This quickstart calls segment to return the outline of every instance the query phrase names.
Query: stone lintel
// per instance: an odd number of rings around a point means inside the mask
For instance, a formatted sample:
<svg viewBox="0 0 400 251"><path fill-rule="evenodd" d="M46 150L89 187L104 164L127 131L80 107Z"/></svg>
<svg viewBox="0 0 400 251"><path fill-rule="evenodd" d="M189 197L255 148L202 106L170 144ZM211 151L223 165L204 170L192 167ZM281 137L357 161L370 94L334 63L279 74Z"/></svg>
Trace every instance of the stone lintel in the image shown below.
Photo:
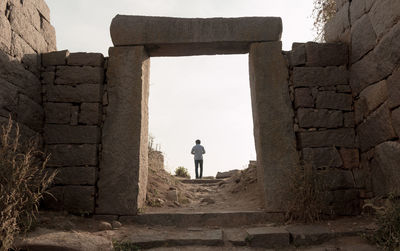
<svg viewBox="0 0 400 251"><path fill-rule="evenodd" d="M280 41L282 32L282 20L278 17L253 17L231 18L179 18L165 17L135 16L117 15L112 22L110 30L112 40L115 46L126 46L141 45L145 46L150 56L179 56L200 55L233 54L248 53L250 44L254 42L259 42Z"/></svg>

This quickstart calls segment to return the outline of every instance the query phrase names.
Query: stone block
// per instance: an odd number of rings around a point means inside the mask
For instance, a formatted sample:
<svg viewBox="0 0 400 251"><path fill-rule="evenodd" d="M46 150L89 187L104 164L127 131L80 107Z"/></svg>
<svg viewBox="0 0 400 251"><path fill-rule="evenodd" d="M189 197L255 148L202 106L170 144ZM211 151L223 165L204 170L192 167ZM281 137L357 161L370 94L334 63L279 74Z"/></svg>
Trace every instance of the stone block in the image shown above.
<svg viewBox="0 0 400 251"><path fill-rule="evenodd" d="M68 56L69 56L69 52L68 50L65 50L61 51L57 51L53 52L45 53L42 54L42 65L46 67L47 66L53 66L62 65L66 65L66 61Z"/></svg>
<svg viewBox="0 0 400 251"><path fill-rule="evenodd" d="M312 66L316 67L321 66L334 66L347 65L348 59L348 48L346 44L342 43L322 43L308 42L305 46L307 58L306 66Z"/></svg>
<svg viewBox="0 0 400 251"><path fill-rule="evenodd" d="M400 143L396 142L385 142L375 147L375 153L374 158L371 164L371 174L372 179L373 191L375 196L386 196L392 193L395 197L400 195L400 184L399 180L400 174L400 170L399 166L400 160Z"/></svg>
<svg viewBox="0 0 400 251"><path fill-rule="evenodd" d="M45 1L46 0L32 0L32 1L34 5L38 11L43 17L44 18L48 21L50 21L50 10Z"/></svg>
<svg viewBox="0 0 400 251"><path fill-rule="evenodd" d="M329 227L321 225L290 225L285 229L290 233L292 240L292 244L296 246L296 247L301 246L308 246L320 244L329 240L334 237L334 235Z"/></svg>
<svg viewBox="0 0 400 251"><path fill-rule="evenodd" d="M387 85L385 80L378 83L371 85L366 88L360 93L360 97L356 102L355 109L357 116L357 121L360 121L368 116L372 112L384 103L388 98L388 94Z"/></svg>
<svg viewBox="0 0 400 251"><path fill-rule="evenodd" d="M101 102L102 98L102 85L96 84L81 84L76 86L64 85L56 85L47 87L47 100L50 102Z"/></svg>
<svg viewBox="0 0 400 251"><path fill-rule="evenodd" d="M41 72L41 80L42 84L48 85L52 85L54 84L55 76L55 72L51 71L49 72Z"/></svg>
<svg viewBox="0 0 400 251"><path fill-rule="evenodd" d="M56 43L56 32L54 27L47 21L43 19L42 20L42 33L48 45L48 52L56 51L57 50Z"/></svg>
<svg viewBox="0 0 400 251"><path fill-rule="evenodd" d="M392 111L392 124L398 137L400 137L400 108L398 108Z"/></svg>
<svg viewBox="0 0 400 251"><path fill-rule="evenodd" d="M367 53L374 48L377 42L377 38L372 26L368 15L364 15L362 18L355 22L351 30L351 62L354 63Z"/></svg>
<svg viewBox="0 0 400 251"><path fill-rule="evenodd" d="M342 162L341 158L336 148L334 147L324 147L322 148L304 148L303 151L303 158L306 162L311 164L313 168L320 168L337 167L341 167L343 163Z"/></svg>
<svg viewBox="0 0 400 251"><path fill-rule="evenodd" d="M336 91L340 93L352 93L352 91L350 85L337 85L336 87Z"/></svg>
<svg viewBox="0 0 400 251"><path fill-rule="evenodd" d="M85 66L102 67L104 63L104 56L100 53L71 53L68 58L68 65L75 66Z"/></svg>
<svg viewBox="0 0 400 251"><path fill-rule="evenodd" d="M325 30L325 40L328 42L341 42L340 38L343 33L350 27L349 12L349 2L346 2L338 11L327 23L324 28Z"/></svg>
<svg viewBox="0 0 400 251"><path fill-rule="evenodd" d="M359 160L359 153L358 149L354 149L342 148L340 149L340 153L343 163L343 167L346 169L352 169L359 168L360 161Z"/></svg>
<svg viewBox="0 0 400 251"><path fill-rule="evenodd" d="M350 19L351 25L353 25L355 21L359 19L366 11L366 0L352 0L350 6Z"/></svg>
<svg viewBox="0 0 400 251"><path fill-rule="evenodd" d="M348 84L348 72L344 66L338 67L331 66L329 67L295 67L293 70L293 80L294 86L299 87L321 86L325 86L342 85Z"/></svg>
<svg viewBox="0 0 400 251"><path fill-rule="evenodd" d="M387 82L388 96L388 104L390 108L394 108L395 107L400 106L400 68L396 70L395 70L392 75L388 78Z"/></svg>
<svg viewBox="0 0 400 251"><path fill-rule="evenodd" d="M95 144L100 142L100 128L96 126L79 126L63 125L47 124L44 129L44 138L47 144Z"/></svg>
<svg viewBox="0 0 400 251"><path fill-rule="evenodd" d="M45 103L44 106L46 121L46 123L57 124L66 124L70 123L71 115L71 109L72 105L69 103Z"/></svg>
<svg viewBox="0 0 400 251"><path fill-rule="evenodd" d="M110 32L114 46L130 46L145 45L150 56L166 56L189 55L235 53L246 53L249 49L248 45L252 42L259 42L280 41L282 30L282 19L275 17L255 17L233 18L209 18L205 19L197 18L177 18L163 17L131 16L117 15L112 21ZM198 45L203 43L203 47Z"/></svg>
<svg viewBox="0 0 400 251"><path fill-rule="evenodd" d="M96 179L96 167L88 166L84 166L86 167L65 167L57 168L58 173L55 178L54 183L54 184L59 185L95 185Z"/></svg>
<svg viewBox="0 0 400 251"><path fill-rule="evenodd" d="M100 103L82 103L80 108L79 119L79 123L90 125L97 125L100 123L101 115L101 107Z"/></svg>
<svg viewBox="0 0 400 251"><path fill-rule="evenodd" d="M289 55L289 61L291 66L294 66L305 65L306 61L306 53L304 44L303 44L299 46L298 46L291 51Z"/></svg>
<svg viewBox="0 0 400 251"><path fill-rule="evenodd" d="M48 167L72 166L96 166L98 162L97 151L97 146L88 144L80 145L67 145L64 144L60 145L48 145L47 148L49 154L50 152L50 159L48 163Z"/></svg>
<svg viewBox="0 0 400 251"><path fill-rule="evenodd" d="M5 15L0 15L0 30L2 31L2 35L0 37L0 49L7 53L10 53L11 46L12 36L11 26L8 19L7 19Z"/></svg>
<svg viewBox="0 0 400 251"><path fill-rule="evenodd" d="M79 121L79 106L77 105L73 105L71 109L71 119L70 124L73 125L78 125Z"/></svg>
<svg viewBox="0 0 400 251"><path fill-rule="evenodd" d="M297 112L297 117L299 122L299 126L303 128L337 128L343 126L343 115L341 111L330 111L325 109L321 109L317 110L310 108L300 108Z"/></svg>
<svg viewBox="0 0 400 251"><path fill-rule="evenodd" d="M381 0L376 2L372 7L369 13L370 18L373 26L378 38L383 37L398 21L400 17L400 2L397 0Z"/></svg>
<svg viewBox="0 0 400 251"><path fill-rule="evenodd" d="M59 211L63 210L64 206L64 186L55 186L50 188L49 188L45 194L44 195L43 199L40 204L40 206L48 210L52 210Z"/></svg>
<svg viewBox="0 0 400 251"><path fill-rule="evenodd" d="M22 94L19 95L18 104L17 117L17 121L26 125L30 128L37 132L41 132L43 127L44 117L44 112L42 106L37 103L28 97Z"/></svg>
<svg viewBox="0 0 400 251"><path fill-rule="evenodd" d="M311 147L327 147L329 146L348 147L350 148L355 146L355 134L354 129L350 128L342 128L340 129L333 129L321 131L305 132L300 132L299 137L300 143L302 148Z"/></svg>
<svg viewBox="0 0 400 251"><path fill-rule="evenodd" d="M338 93L331 91L324 91L322 92L318 92L318 93L316 101L316 108L321 109L319 108L332 109L350 111L352 110L352 94Z"/></svg>
<svg viewBox="0 0 400 251"><path fill-rule="evenodd" d="M303 107L314 107L314 102L312 94L310 88L295 88L294 93L295 91L295 101L294 99L295 106L296 108Z"/></svg>
<svg viewBox="0 0 400 251"><path fill-rule="evenodd" d="M94 199L95 197L95 186L66 186L64 189L64 209L70 213L83 214L93 214L95 205Z"/></svg>
<svg viewBox="0 0 400 251"><path fill-rule="evenodd" d="M356 187L355 186L353 176L351 171L349 170L343 170L334 168L330 168L328 169L319 171L319 176L323 185L326 190L331 191L342 189L347 189Z"/></svg>
<svg viewBox="0 0 400 251"><path fill-rule="evenodd" d="M377 145L385 141L390 140L396 137L396 134L392 126L391 118L390 116L390 112L387 105L383 105L370 115L365 122L361 123L357 128L358 139L359 139L361 151L364 152Z"/></svg>
<svg viewBox="0 0 400 251"><path fill-rule="evenodd" d="M249 241L251 247L261 247L278 248L282 248L286 247L290 245L290 235L288 231L283 227L258 227L254 228L250 228L246 229L247 234L248 234L247 238Z"/></svg>
<svg viewBox="0 0 400 251"><path fill-rule="evenodd" d="M17 110L18 100L18 87L17 87L6 81L0 78L0 107L8 111L15 111Z"/></svg>
<svg viewBox="0 0 400 251"><path fill-rule="evenodd" d="M354 112L346 112L343 114L344 120L344 127L346 127L353 128L355 125L355 117Z"/></svg>
<svg viewBox="0 0 400 251"><path fill-rule="evenodd" d="M10 23L13 31L17 33L36 51L39 53L47 52L47 44L42 34L35 27L31 22L31 21L23 12L18 10L18 8L13 8L10 15Z"/></svg>
<svg viewBox="0 0 400 251"><path fill-rule="evenodd" d="M13 58L7 55L0 51L0 76L6 81L18 87L19 87L19 91L29 97L37 103L41 103L42 97L41 99L41 94L42 90L40 81L34 74L26 70L21 63L17 61Z"/></svg>
<svg viewBox="0 0 400 251"><path fill-rule="evenodd" d="M65 85L88 84L103 84L104 76L104 69L100 67L82 66L84 67L74 66L59 66L57 67L55 84Z"/></svg>
<svg viewBox="0 0 400 251"><path fill-rule="evenodd" d="M40 75L39 70L41 66L40 56L18 35L14 32L13 33L13 43L11 49L11 54L15 57L22 62L26 69L27 69L33 73L38 76Z"/></svg>

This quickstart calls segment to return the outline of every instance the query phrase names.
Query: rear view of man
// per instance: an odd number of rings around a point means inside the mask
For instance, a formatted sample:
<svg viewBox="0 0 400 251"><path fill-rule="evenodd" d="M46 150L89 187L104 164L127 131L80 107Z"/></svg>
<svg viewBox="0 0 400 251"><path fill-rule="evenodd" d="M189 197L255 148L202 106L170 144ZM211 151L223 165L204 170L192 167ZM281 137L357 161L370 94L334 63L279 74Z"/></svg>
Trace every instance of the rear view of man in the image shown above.
<svg viewBox="0 0 400 251"><path fill-rule="evenodd" d="M196 140L196 145L192 147L191 154L195 155L194 156L195 166L196 179L201 178L202 178L203 168L203 154L205 154L205 150L203 146L200 144L201 142L200 140ZM200 164L200 176L198 173L198 168Z"/></svg>

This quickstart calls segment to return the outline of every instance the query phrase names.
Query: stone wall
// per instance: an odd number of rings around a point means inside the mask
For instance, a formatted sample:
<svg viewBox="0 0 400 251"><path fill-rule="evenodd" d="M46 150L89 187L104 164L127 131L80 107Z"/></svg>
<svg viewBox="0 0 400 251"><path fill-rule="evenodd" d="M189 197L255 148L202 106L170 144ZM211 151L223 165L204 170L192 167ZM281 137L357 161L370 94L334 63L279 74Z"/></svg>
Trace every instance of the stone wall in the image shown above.
<svg viewBox="0 0 400 251"><path fill-rule="evenodd" d="M40 53L52 51L56 50L55 29L50 23L50 12L44 0L32 0L28 1L12 0L2 0L0 3L0 110L0 122L6 121L10 114L14 120L20 123L20 127L24 136L30 137L42 132L44 115L42 105L41 85L39 77L41 61Z"/></svg>
<svg viewBox="0 0 400 251"><path fill-rule="evenodd" d="M398 166L400 159L400 48L400 0L342 0L337 2L338 12L326 26L326 41L331 42L341 41L349 45L349 78L355 105L355 114L356 134L361 153L361 164L356 181L368 191L373 191L375 196L386 195L393 192L400 195L400 170Z"/></svg>
<svg viewBox="0 0 400 251"><path fill-rule="evenodd" d="M297 146L303 161L318 171L322 178L323 184L327 192L327 201L332 212L341 215L357 214L359 210L359 193L358 188L354 181L353 171L359 167L359 152L356 141L354 126L354 106L349 83L347 66L348 60L348 49L346 44L340 43L334 43L320 44L312 42L303 44L295 43L292 50L288 55L291 76L290 81L290 93L295 113L294 128L297 138Z"/></svg>
<svg viewBox="0 0 400 251"><path fill-rule="evenodd" d="M64 210L74 213L94 213L97 176L99 165L99 154L101 147L102 108L105 65L105 59L101 53L71 53L64 51L47 53L42 55L42 70L41 74L43 89L43 95L45 119L44 130L44 139L46 150L51 156L47 167L58 170L54 185L50 192L54 195L56 200L49 198L45 201L46 206L53 209Z"/></svg>

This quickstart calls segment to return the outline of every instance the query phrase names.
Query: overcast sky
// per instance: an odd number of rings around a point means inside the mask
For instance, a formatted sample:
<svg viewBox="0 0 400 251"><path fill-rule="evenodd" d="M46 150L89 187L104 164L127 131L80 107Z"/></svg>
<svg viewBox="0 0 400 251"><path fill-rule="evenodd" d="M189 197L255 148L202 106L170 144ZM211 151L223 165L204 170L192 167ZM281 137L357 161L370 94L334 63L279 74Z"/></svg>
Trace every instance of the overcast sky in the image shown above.
<svg viewBox="0 0 400 251"><path fill-rule="evenodd" d="M151 58L150 93L150 132L155 138L155 142L161 146L166 158L166 169L173 170L179 166L187 167L194 178L193 157L189 154L196 139L201 139L206 151L203 176L213 176L219 171L242 169L247 166L248 161L256 159L254 144L248 70L248 55L226 55L224 56L211 56ZM51 13L51 21L57 31L57 46L59 50L67 49L71 52L100 52L107 56L109 47L113 45L108 31L112 18L118 14L181 17L232 17L255 16L277 16L283 19L283 30L282 41L284 50L290 50L292 43L310 41L315 37L312 28L312 0L140 0L47 0Z"/></svg>

